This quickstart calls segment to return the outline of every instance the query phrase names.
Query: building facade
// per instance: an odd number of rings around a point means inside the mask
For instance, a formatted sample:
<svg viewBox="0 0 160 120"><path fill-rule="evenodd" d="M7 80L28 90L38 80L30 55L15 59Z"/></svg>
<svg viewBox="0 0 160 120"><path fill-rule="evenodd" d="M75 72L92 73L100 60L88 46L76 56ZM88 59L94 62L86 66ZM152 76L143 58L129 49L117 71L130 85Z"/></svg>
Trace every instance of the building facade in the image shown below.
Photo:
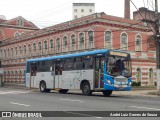
<svg viewBox="0 0 160 120"><path fill-rule="evenodd" d="M148 29L142 22L134 20L126 19L118 17L107 15L104 13L97 13L80 18L66 22L39 30L32 31L13 39L4 39L2 44L0 54L1 52L1 58L2 64L4 71L4 82L17 82L24 83L25 63L26 59L42 57L69 53L89 50L96 49L103 49L101 48L110 49L118 49L126 51L130 53L132 58L132 65L133 81L141 82L142 85L154 85L156 81L156 66L155 53L154 49L150 49L152 44L148 41L154 39L151 37L152 33Z"/></svg>
<svg viewBox="0 0 160 120"><path fill-rule="evenodd" d="M73 3L72 10L72 19L76 19L82 17L95 13L95 4L93 3Z"/></svg>

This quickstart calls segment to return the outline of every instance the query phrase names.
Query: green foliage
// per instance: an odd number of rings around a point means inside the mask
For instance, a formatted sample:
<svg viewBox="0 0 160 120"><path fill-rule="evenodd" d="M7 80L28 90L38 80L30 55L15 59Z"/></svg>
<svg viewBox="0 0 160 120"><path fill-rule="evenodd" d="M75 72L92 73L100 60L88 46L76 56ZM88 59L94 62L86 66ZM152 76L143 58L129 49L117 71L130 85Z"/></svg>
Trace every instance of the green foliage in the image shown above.
<svg viewBox="0 0 160 120"><path fill-rule="evenodd" d="M133 81L132 84L132 86L141 86L141 82L137 82Z"/></svg>

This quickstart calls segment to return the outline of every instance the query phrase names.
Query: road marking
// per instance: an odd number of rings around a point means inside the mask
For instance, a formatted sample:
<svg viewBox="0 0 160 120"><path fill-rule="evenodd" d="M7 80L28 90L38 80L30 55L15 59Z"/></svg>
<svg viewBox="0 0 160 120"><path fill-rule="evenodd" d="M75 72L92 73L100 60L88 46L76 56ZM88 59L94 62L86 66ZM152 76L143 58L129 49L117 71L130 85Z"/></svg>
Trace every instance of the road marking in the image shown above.
<svg viewBox="0 0 160 120"><path fill-rule="evenodd" d="M160 110L160 109L156 108L151 108L145 107L133 106L129 106L135 108L145 109L156 110Z"/></svg>
<svg viewBox="0 0 160 120"><path fill-rule="evenodd" d="M100 117L91 115L79 113L74 112L64 111L64 112L73 114L80 115L88 117L94 117L98 118L102 118L104 117Z"/></svg>
<svg viewBox="0 0 160 120"><path fill-rule="evenodd" d="M10 102L10 104L20 105L28 107L29 105L30 107L30 105L18 103Z"/></svg>
<svg viewBox="0 0 160 120"><path fill-rule="evenodd" d="M75 102L83 102L85 101L78 100L66 99L61 99L59 100L63 100Z"/></svg>
<svg viewBox="0 0 160 120"><path fill-rule="evenodd" d="M7 94L18 94L25 93L29 93L31 91L8 91L6 92L2 91L4 92L0 91L0 95Z"/></svg>

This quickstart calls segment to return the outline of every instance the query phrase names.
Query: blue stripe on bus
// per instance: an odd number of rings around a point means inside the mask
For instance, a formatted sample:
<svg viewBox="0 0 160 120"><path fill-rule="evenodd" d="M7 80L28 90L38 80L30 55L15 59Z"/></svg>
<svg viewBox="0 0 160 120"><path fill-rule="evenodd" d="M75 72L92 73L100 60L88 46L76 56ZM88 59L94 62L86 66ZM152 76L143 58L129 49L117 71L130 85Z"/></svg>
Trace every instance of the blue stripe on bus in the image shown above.
<svg viewBox="0 0 160 120"><path fill-rule="evenodd" d="M52 56L41 58L30 59L25 62L30 62L41 61L48 60L59 59L73 57L82 56L86 55L99 54L106 53L111 50L107 49L99 49L101 50L97 50L82 52L78 53L68 54L64 55ZM123 51L118 50L114 50L114 51L121 52L123 53ZM128 53L126 52L124 52L124 53Z"/></svg>
<svg viewBox="0 0 160 120"><path fill-rule="evenodd" d="M96 50L83 52L70 54L56 56L52 56L41 58L39 58L27 60L27 62L41 61L46 60L60 59L63 58L74 57L87 55L98 54L105 53L110 50L102 49L100 50Z"/></svg>

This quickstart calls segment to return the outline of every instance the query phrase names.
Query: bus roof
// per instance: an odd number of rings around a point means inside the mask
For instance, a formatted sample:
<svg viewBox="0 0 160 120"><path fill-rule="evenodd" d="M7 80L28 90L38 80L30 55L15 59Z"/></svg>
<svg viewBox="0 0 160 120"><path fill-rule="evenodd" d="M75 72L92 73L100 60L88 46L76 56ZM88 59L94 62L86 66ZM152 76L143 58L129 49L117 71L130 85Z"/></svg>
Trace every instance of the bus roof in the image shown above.
<svg viewBox="0 0 160 120"><path fill-rule="evenodd" d="M70 54L61 55L55 56L51 56L40 58L30 59L26 61L28 62L34 62L39 61L50 60L59 59L73 57L82 56L96 54L106 53L107 52L111 50L108 49L102 49L98 50L88 51L76 53ZM114 50L112 51L122 52L124 51ZM125 51L124 53L126 53Z"/></svg>

